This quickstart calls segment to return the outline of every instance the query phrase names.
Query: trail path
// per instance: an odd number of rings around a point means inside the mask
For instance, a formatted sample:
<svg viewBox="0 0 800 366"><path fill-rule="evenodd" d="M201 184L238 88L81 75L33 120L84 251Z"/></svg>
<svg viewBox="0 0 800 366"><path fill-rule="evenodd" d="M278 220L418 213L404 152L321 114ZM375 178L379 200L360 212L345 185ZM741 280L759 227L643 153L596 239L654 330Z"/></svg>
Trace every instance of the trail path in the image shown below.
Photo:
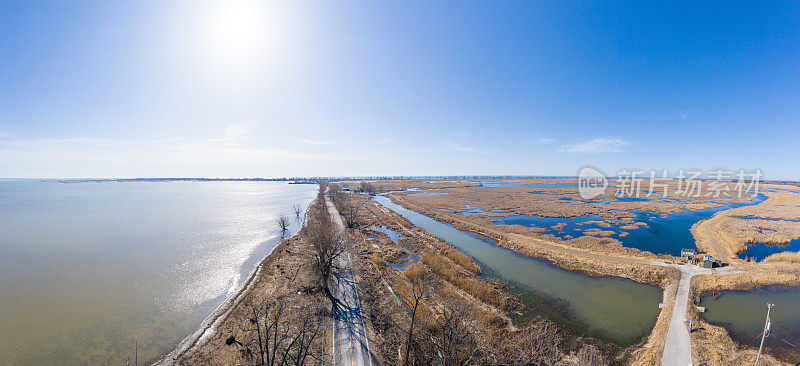
<svg viewBox="0 0 800 366"><path fill-rule="evenodd" d="M692 265L673 265L657 262L653 262L654 265L670 266L681 270L681 276L676 295L668 330L661 362L662 366L671 366L673 365L684 366L693 364L689 329L686 320L687 309L689 301L689 293L691 278L696 275L713 273L711 269L702 268ZM716 270L716 272L726 273L730 273L735 270L730 267Z"/></svg>
<svg viewBox="0 0 800 366"><path fill-rule="evenodd" d="M707 247L707 252L717 258L721 259L725 262L730 262L730 258L735 258L735 255L731 255L730 251L722 244L719 237L717 236L712 228L712 223L728 216L723 214L724 211L714 215L710 218L699 222L696 224L697 228L696 233L699 235L695 239L697 243L704 242Z"/></svg>
<svg viewBox="0 0 800 366"><path fill-rule="evenodd" d="M352 269L352 259L348 248L339 258L339 266L344 269L334 275L335 285L332 292L335 299L332 311L334 320L333 337L333 365L372 365L372 359L369 349L369 343L364 324L360 300L358 296L357 285ZM330 200L326 197L326 204L332 220L340 232L344 232L344 225L340 215Z"/></svg>

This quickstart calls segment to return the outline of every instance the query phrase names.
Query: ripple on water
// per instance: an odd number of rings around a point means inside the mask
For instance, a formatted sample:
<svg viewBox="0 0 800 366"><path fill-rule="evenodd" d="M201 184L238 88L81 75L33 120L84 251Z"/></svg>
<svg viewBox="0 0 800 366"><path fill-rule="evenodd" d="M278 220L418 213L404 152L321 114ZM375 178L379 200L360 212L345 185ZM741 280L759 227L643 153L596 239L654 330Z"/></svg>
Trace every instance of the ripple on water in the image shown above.
<svg viewBox="0 0 800 366"><path fill-rule="evenodd" d="M0 269L0 359L2 365L33 364L120 364L133 353L134 342L138 340L140 362L148 362L169 349L195 329L248 275L255 266L276 244L280 235L274 222L279 213L290 214L293 202L306 207L316 195L316 185L291 185L280 182L119 182L66 184L34 180L0 181Z"/></svg>

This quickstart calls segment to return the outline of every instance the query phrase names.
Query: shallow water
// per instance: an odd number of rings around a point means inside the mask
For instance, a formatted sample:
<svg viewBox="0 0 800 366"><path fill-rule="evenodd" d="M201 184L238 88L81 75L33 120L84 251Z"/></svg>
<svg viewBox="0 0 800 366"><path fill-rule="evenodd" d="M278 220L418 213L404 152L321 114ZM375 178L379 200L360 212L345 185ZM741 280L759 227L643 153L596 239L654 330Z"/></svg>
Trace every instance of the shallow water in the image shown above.
<svg viewBox="0 0 800 366"><path fill-rule="evenodd" d="M533 183L523 184L501 183L482 183L483 187L501 187L524 188L539 188L543 189L564 188L574 188L577 192L577 183Z"/></svg>
<svg viewBox="0 0 800 366"><path fill-rule="evenodd" d="M786 244L775 244L755 243L747 244L746 249L738 257L743 259L747 258L754 258L759 261L773 254L787 251L794 252L800 252L800 239L795 239Z"/></svg>
<svg viewBox="0 0 800 366"><path fill-rule="evenodd" d="M765 322L766 310L766 303L771 302L775 304L770 313L771 321L771 335L765 339L765 346L769 353L780 355L789 362L800 363L800 287L772 286L768 286L746 291L726 291L715 301L712 296L702 296L701 305L706 307L707 311L701 314L702 318L713 324L724 326L736 341L754 347L758 347Z"/></svg>
<svg viewBox="0 0 800 366"><path fill-rule="evenodd" d="M395 231L390 229L385 226L381 225L382 226L372 226L371 225L370 230L378 231L383 233L387 235L395 244L397 244L402 236L403 235L401 235Z"/></svg>
<svg viewBox="0 0 800 366"><path fill-rule="evenodd" d="M746 244L746 248L739 256L740 259L753 258L759 261L773 254L787 251L796 252L800 251L800 239L796 239L784 244L750 243ZM800 220L793 220L770 218L743 216L730 216L735 219L750 220L781 221L794 222L800 222ZM763 228L762 232L769 230Z"/></svg>
<svg viewBox="0 0 800 366"><path fill-rule="evenodd" d="M1 180L0 185L0 360L1 365L44 364L122 364L126 357L133 357L135 341L139 343L139 362L145 363L168 351L187 335L246 279L259 260L273 248L281 236L274 221L280 212L295 220L290 206L297 202L305 208L315 195L318 186L272 182L114 182L69 184L28 180ZM292 232L300 225L293 223Z"/></svg>
<svg viewBox="0 0 800 366"><path fill-rule="evenodd" d="M407 256L402 262L398 263L386 263L391 267L399 271L402 271L411 264L418 262L420 258L419 256L401 247L399 247L407 252ZM381 232L387 235L395 244L399 244L399 241L402 235L393 230L390 229L383 225L379 226L373 226L369 229Z"/></svg>
<svg viewBox="0 0 800 366"><path fill-rule="evenodd" d="M421 192L419 193L413 193L407 195L409 196L442 196L448 194L445 192Z"/></svg>
<svg viewBox="0 0 800 366"><path fill-rule="evenodd" d="M593 336L622 345L632 344L651 331L659 311L658 305L661 300L661 290L657 287L615 277L593 277L577 272L568 271L554 266L546 261L521 255L492 243L475 235L464 232L393 203L386 196L377 196L374 200L401 214L414 224L454 245L480 263L486 276L510 283L510 292L518 296L528 305L526 319L540 314L554 320L573 334Z"/></svg>
<svg viewBox="0 0 800 366"><path fill-rule="evenodd" d="M699 221L707 219L716 213L728 209L761 203L767 199L763 194L748 202L740 203L731 203L715 208L693 211L686 211L669 215L663 218L660 213L640 211L632 211L636 216L634 221L647 223L648 227L641 227L635 230L623 230L618 227L622 225L611 225L610 229L593 224L584 224L588 221L604 220L596 215L590 215L571 218L551 218L536 216L515 215L505 217L491 218L495 223L509 225L518 225L548 229L544 234L552 234L564 239L568 235L574 237L582 236L581 231L590 228L613 231L617 233L611 237L620 240L624 246L649 251L656 254L667 254L679 256L682 248L696 248L694 239L690 231L691 227ZM550 227L560 223L567 224L562 230L551 229ZM628 236L624 237L619 236L619 232L628 232Z"/></svg>

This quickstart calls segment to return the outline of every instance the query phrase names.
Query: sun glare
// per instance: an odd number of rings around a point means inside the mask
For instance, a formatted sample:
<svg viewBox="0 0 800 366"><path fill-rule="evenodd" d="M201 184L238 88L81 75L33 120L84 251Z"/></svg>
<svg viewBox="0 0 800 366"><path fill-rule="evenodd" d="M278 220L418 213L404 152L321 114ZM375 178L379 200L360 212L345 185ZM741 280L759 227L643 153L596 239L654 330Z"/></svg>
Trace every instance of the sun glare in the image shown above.
<svg viewBox="0 0 800 366"><path fill-rule="evenodd" d="M275 55L279 48L283 31L277 13L278 9L266 2L247 0L225 1L212 3L204 9L200 25L202 37L201 44L207 60L212 62L214 68L240 72L253 71L253 67L259 67Z"/></svg>

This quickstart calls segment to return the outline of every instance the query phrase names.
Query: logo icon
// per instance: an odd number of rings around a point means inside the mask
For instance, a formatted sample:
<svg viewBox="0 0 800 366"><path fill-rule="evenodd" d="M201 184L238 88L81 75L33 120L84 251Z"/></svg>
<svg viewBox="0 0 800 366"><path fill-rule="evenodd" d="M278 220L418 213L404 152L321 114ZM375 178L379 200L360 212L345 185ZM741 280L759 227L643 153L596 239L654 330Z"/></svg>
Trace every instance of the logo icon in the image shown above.
<svg viewBox="0 0 800 366"><path fill-rule="evenodd" d="M581 197L585 199L592 199L605 193L605 191L608 186L608 181L604 173L599 170L592 167L584 167L579 171L578 178L578 190Z"/></svg>

